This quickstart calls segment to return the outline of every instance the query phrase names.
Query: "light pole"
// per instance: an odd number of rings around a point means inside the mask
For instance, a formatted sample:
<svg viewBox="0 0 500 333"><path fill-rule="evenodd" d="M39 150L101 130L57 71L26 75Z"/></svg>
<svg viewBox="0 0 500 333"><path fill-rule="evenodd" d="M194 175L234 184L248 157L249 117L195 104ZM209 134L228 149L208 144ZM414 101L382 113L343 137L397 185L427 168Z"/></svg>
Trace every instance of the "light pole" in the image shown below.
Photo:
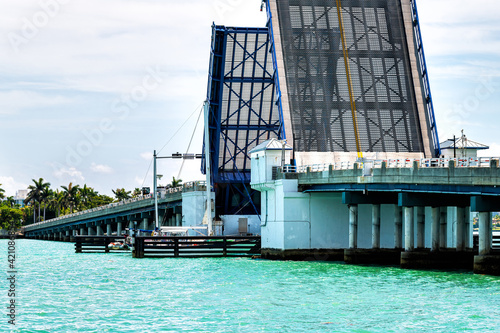
<svg viewBox="0 0 500 333"><path fill-rule="evenodd" d="M154 172L153 179L154 194L155 216L155 228L159 228L158 204L157 183L157 178L163 176L157 174L157 164L156 160L159 159L199 159L203 156L200 154L182 154L178 152L173 154L170 156L157 156L155 149L154 151L154 161L153 166L154 164L153 170L154 168L153 174Z"/></svg>
<svg viewBox="0 0 500 333"><path fill-rule="evenodd" d="M205 136L205 165L206 171L205 169L206 175L206 200L207 224L208 232L207 236L212 236L212 215L211 192L211 172L210 149L209 121L209 104L206 100L204 104Z"/></svg>

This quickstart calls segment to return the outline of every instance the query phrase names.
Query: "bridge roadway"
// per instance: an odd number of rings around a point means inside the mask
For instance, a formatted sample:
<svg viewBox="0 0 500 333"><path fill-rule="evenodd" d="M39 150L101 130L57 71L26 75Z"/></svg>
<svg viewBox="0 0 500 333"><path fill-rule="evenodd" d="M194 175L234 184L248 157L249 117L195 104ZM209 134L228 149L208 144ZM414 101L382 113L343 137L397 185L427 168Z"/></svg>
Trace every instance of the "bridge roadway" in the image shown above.
<svg viewBox="0 0 500 333"><path fill-rule="evenodd" d="M252 188L262 191L262 240L263 258L293 258L335 255L334 251L342 250L344 262L377 263L386 262L390 256L404 267L426 267L441 268L456 265L474 266L476 272L488 271L500 276L500 253L493 248L492 212L500 211L500 171L498 158L475 158L471 159L442 159L367 161L363 163L338 163L334 165L314 165L298 167L275 167L272 173L262 168L252 179ZM477 212L479 217L479 248L473 250L471 212ZM278 154L268 151L254 153L252 157L255 167L259 168L259 162L271 159L262 158L262 154ZM435 259L434 265L427 265Z"/></svg>
<svg viewBox="0 0 500 333"><path fill-rule="evenodd" d="M137 223L137 227L143 229L153 229L155 224L154 217L155 208L153 195L150 194L87 210L82 211L26 226L23 228L26 238L53 240L69 240L69 237L76 235L102 235L115 233L119 235L128 227L134 227L134 223ZM162 225L181 225L182 211L182 194L188 192L205 191L205 181L188 182L179 187L167 189L158 196L158 203L159 219Z"/></svg>

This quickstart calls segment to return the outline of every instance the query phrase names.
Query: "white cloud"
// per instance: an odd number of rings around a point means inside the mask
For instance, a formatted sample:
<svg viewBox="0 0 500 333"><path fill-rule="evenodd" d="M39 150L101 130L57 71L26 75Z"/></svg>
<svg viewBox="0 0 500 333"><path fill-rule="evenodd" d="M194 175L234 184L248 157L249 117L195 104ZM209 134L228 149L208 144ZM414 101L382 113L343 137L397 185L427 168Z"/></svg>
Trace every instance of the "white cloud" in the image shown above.
<svg viewBox="0 0 500 333"><path fill-rule="evenodd" d="M14 114L26 108L37 108L60 105L69 104L72 99L61 96L56 96L25 90L12 90L10 91L4 91L0 92L0 114Z"/></svg>
<svg viewBox="0 0 500 333"><path fill-rule="evenodd" d="M140 153L140 157L145 160L150 161L153 157L151 152L142 152L144 153Z"/></svg>
<svg viewBox="0 0 500 333"><path fill-rule="evenodd" d="M500 143L493 143L487 144L489 143L483 143L489 145L490 148L486 150L481 150L478 152L478 156L485 157L500 157Z"/></svg>
<svg viewBox="0 0 500 333"><path fill-rule="evenodd" d="M80 171L73 167L61 167L61 168L54 170L53 175L62 181L77 183L79 182L83 182L85 179L81 171Z"/></svg>
<svg viewBox="0 0 500 333"><path fill-rule="evenodd" d="M16 192L19 190L28 188L28 185L24 183L18 182L12 177L10 177L0 176L0 180L1 188L5 190L5 196L15 196Z"/></svg>
<svg viewBox="0 0 500 333"><path fill-rule="evenodd" d="M109 166L100 164L92 163L90 167L91 171L98 173L109 174L113 173L113 169Z"/></svg>

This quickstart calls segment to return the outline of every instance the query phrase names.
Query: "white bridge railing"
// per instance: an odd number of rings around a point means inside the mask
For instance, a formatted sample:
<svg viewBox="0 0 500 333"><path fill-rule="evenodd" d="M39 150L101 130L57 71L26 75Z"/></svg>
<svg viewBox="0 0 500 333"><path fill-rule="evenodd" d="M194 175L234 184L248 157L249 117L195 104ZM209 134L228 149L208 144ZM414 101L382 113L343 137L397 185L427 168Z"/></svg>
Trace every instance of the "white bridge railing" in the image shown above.
<svg viewBox="0 0 500 333"><path fill-rule="evenodd" d="M442 158L420 159L399 159L377 160L366 160L362 162L356 162L355 161L319 164L296 166L286 165L282 168L280 168L283 173L306 173L309 168L311 172L317 172L328 171L331 165L333 170L344 170L353 169L355 163L358 163L358 168L363 169L364 165L374 169L380 169L384 161L386 164L386 168L412 168L416 160L420 168L448 168L450 161L455 161L455 167L460 168L480 168L489 167L492 160L499 161L500 157L477 157L473 158Z"/></svg>

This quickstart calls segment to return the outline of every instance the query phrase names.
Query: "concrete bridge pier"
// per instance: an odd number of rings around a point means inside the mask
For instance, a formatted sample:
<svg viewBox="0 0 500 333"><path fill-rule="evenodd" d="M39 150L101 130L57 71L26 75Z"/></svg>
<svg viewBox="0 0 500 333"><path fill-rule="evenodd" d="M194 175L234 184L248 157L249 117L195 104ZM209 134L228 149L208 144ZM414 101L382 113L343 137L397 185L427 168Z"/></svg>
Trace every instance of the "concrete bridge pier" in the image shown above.
<svg viewBox="0 0 500 333"><path fill-rule="evenodd" d="M81 236L86 235L87 235L87 233L84 227L80 227L80 230L79 235L83 235Z"/></svg>
<svg viewBox="0 0 500 333"><path fill-rule="evenodd" d="M356 249L357 247L358 233L358 205L350 205L348 206L349 212L349 249Z"/></svg>
<svg viewBox="0 0 500 333"><path fill-rule="evenodd" d="M117 223L117 236L121 236L123 227L122 226L122 222L120 221L118 222Z"/></svg>
<svg viewBox="0 0 500 333"><path fill-rule="evenodd" d="M414 250L414 207L404 207L405 221L404 220L405 226L405 252L409 252Z"/></svg>
<svg viewBox="0 0 500 333"><path fill-rule="evenodd" d="M104 234L102 226L102 224L98 222L96 226L96 235L99 236L103 236Z"/></svg>
<svg viewBox="0 0 500 333"><path fill-rule="evenodd" d="M106 234L109 236L111 236L113 231L112 232L112 228L111 221L107 221L109 222L106 225Z"/></svg>
<svg viewBox="0 0 500 333"><path fill-rule="evenodd" d="M182 224L182 214L178 213L176 213L175 216L176 222L176 226L181 226Z"/></svg>
<svg viewBox="0 0 500 333"><path fill-rule="evenodd" d="M93 227L89 225L87 228L88 229L87 234L88 235L92 236L95 235L96 235L96 233Z"/></svg>
<svg viewBox="0 0 500 333"><path fill-rule="evenodd" d="M492 250L492 216L491 212L480 212L479 215L479 255L482 256L491 254Z"/></svg>
<svg viewBox="0 0 500 333"><path fill-rule="evenodd" d="M143 220L142 224L140 229L147 230L148 230L149 226L149 221L148 217L144 217Z"/></svg>

